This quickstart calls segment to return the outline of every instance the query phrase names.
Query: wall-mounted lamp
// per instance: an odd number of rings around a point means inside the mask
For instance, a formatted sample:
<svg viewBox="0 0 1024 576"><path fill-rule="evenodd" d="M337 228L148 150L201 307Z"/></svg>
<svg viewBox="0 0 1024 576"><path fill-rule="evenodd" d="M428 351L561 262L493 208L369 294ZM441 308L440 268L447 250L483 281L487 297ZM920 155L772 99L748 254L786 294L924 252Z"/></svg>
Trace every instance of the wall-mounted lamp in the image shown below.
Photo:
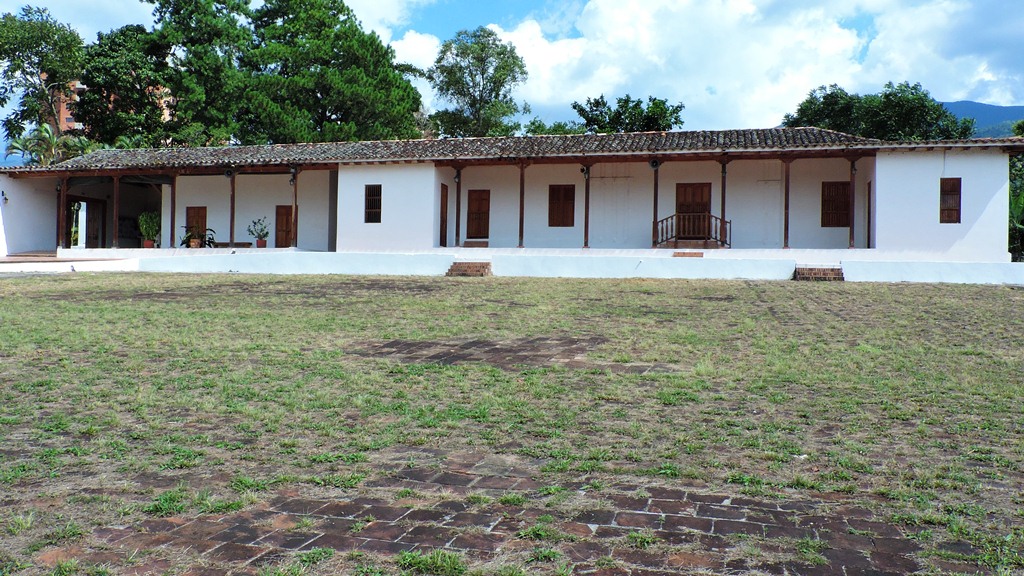
<svg viewBox="0 0 1024 576"><path fill-rule="evenodd" d="M2 198L2 200L3 204L7 204L9 202L9 198L6 196L6 192L4 191L0 191L0 198Z"/></svg>
<svg viewBox="0 0 1024 576"><path fill-rule="evenodd" d="M461 180L461 170L456 170L456 173L454 177L454 182L459 183Z"/></svg>
<svg viewBox="0 0 1024 576"><path fill-rule="evenodd" d="M585 179L589 179L590 175L590 167L588 166L583 166L579 169Z"/></svg>
<svg viewBox="0 0 1024 576"><path fill-rule="evenodd" d="M650 167L655 170L659 168L661 164L660 160L656 159L651 159L649 162Z"/></svg>
<svg viewBox="0 0 1024 576"><path fill-rule="evenodd" d="M227 178L232 178L234 175L234 170L230 168L226 170L225 169L224 176Z"/></svg>
<svg viewBox="0 0 1024 576"><path fill-rule="evenodd" d="M298 168L295 166L291 166L290 170L290 174L289 185L295 186L295 184L298 172Z"/></svg>

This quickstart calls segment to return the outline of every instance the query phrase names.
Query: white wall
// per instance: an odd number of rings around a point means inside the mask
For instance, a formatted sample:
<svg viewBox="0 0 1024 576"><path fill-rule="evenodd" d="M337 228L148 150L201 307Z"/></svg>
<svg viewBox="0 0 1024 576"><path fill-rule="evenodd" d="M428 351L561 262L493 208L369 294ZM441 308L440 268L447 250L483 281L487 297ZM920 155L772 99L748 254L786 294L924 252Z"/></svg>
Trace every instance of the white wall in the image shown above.
<svg viewBox="0 0 1024 576"><path fill-rule="evenodd" d="M53 251L56 246L57 193L56 192L57 180L48 178L15 179L5 175L0 175L0 187L8 201L0 200L0 255L8 255L31 251Z"/></svg>
<svg viewBox="0 0 1024 576"><path fill-rule="evenodd" d="M591 172L590 246L594 248L642 248L651 246L654 172L646 162L595 164ZM579 165L531 165L525 170L524 247L580 247L583 243L585 182ZM779 248L783 246L784 204L782 162L777 160L739 160L728 163L726 202L726 219L732 221L733 247L750 249ZM849 228L821 228L821 185L823 181L849 181L850 164L844 159L797 160L791 167L790 246L794 248L848 248ZM467 195L470 188L491 190L490 247L513 247L518 245L519 169L513 166L465 168L462 179L462 235L465 240ZM671 215L675 209L676 183L711 183L711 214L721 215L721 164L713 161L696 162L667 162L659 169L658 219ZM575 226L566 228L548 226L548 187L552 184L574 184L576 188ZM867 232L866 183L874 178L872 159L862 159L858 164L855 216L856 246L866 248ZM449 235L453 242L454 226L450 225ZM452 191L449 203L455 201Z"/></svg>
<svg viewBox="0 0 1024 576"><path fill-rule="evenodd" d="M815 248L836 249L849 247L849 227L821 227L821 203L822 183L829 181L850 181L850 162L844 159L803 159L792 162L790 172L790 248ZM860 248L867 247L867 192L868 182L874 179L874 162L868 157L857 162L854 221L855 247ZM778 173L782 174L781 161Z"/></svg>
<svg viewBox="0 0 1024 576"><path fill-rule="evenodd" d="M439 244L439 189L434 165L425 164L340 166L338 173L338 238L337 247L339 251L369 249L386 250L431 248ZM380 223L365 223L365 187L368 183L382 185L382 210Z"/></svg>
<svg viewBox="0 0 1024 576"><path fill-rule="evenodd" d="M876 245L879 249L921 251L942 255L941 260L992 262L1007 262L1010 258L1008 251L1008 156L996 150L982 151L920 151L880 152L877 157L877 172L875 180L876 206ZM962 179L961 222L954 224L939 223L939 199L940 177L958 177Z"/></svg>
<svg viewBox="0 0 1024 576"><path fill-rule="evenodd" d="M173 241L168 237L170 222L170 186L164 186L162 235L161 246L176 247L184 232L186 208L190 206L207 206L207 227L216 231L215 237L218 242L227 242L230 238L230 179L220 175L206 176L181 176L177 178L175 226ZM288 174L240 174L236 176L235 227L235 242L255 242L246 230L253 220L265 216L270 233L267 244L274 247L276 205L291 205L293 193ZM298 175L298 247L307 250L328 250L328 218L329 171L305 171Z"/></svg>

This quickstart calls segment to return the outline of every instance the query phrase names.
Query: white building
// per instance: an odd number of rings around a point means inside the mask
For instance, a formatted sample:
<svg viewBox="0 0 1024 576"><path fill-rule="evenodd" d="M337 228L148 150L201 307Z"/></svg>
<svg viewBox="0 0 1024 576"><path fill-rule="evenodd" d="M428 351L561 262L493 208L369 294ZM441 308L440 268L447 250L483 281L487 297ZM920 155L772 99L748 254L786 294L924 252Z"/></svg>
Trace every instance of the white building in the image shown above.
<svg viewBox="0 0 1024 576"><path fill-rule="evenodd" d="M251 220L266 216L270 229L269 245L315 251L421 251L447 247L632 249L662 247L684 250L727 248L729 252L785 250L865 250L886 254L884 259L941 262L1007 262L1008 154L1024 152L1024 138L915 142L883 142L815 128L776 129L338 143L181 149L103 150L50 167L0 170L0 256L71 247L72 230L79 230L77 245L89 248L128 248L142 245L135 222L141 211L160 211L163 221L160 247L177 247L187 226L212 231L219 246L243 246L254 241L245 231Z"/></svg>

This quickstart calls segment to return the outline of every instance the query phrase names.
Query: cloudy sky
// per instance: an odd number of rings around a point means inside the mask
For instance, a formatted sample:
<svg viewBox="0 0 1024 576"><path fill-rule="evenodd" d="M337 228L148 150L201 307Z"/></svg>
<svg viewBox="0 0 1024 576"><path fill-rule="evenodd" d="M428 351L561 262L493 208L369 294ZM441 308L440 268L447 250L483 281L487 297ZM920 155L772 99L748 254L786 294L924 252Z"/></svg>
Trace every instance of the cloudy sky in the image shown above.
<svg viewBox="0 0 1024 576"><path fill-rule="evenodd" d="M939 101L972 100L1001 105L1024 105L1024 0L348 0L360 20L393 46L400 60L428 68L442 43L460 29L488 25L513 44L525 61L530 78L517 92L546 121L575 119L570 103L603 94L611 98L628 93L635 97L657 96L685 104L684 129L717 129L776 126L816 86L834 83L854 92L878 92L887 80L919 82ZM94 41L96 32L131 23L152 24L152 5L134 0L35 0L59 19L76 27L86 41ZM440 107L424 84L420 88L429 107ZM20 2L0 0L0 12L14 10Z"/></svg>

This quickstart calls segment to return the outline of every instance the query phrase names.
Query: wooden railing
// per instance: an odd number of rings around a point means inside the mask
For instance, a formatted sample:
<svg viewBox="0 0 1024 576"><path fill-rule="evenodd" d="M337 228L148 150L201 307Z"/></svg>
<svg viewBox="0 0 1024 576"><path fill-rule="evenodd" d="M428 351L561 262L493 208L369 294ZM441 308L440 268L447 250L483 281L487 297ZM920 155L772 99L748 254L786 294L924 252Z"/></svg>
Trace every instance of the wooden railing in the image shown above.
<svg viewBox="0 0 1024 576"><path fill-rule="evenodd" d="M655 245L661 245L667 242L679 240L701 240L707 242L717 242L723 246L729 247L731 243L731 221L725 220L710 213L676 213L654 223L654 235Z"/></svg>

